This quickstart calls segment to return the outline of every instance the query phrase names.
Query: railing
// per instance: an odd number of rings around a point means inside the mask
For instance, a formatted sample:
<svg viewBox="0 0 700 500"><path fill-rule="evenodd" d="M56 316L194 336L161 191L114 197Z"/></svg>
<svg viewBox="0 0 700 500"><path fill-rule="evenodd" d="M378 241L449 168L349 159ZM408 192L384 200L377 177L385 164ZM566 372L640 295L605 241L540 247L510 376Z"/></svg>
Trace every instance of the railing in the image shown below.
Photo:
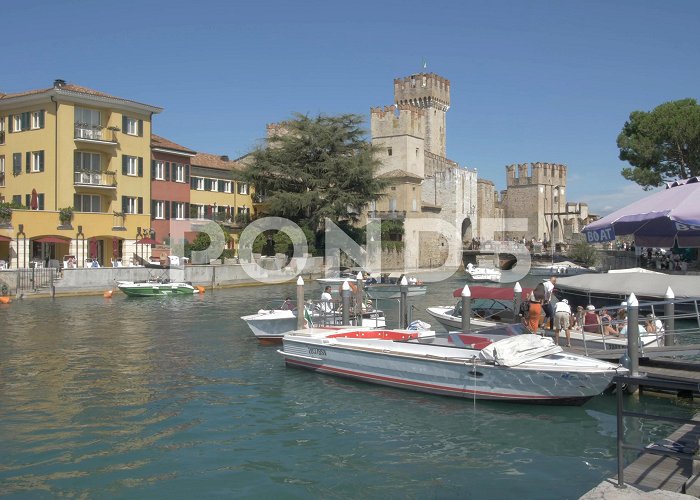
<svg viewBox="0 0 700 500"><path fill-rule="evenodd" d="M57 275L58 269L54 267L37 267L38 264L34 263L33 267L29 268L21 268L16 270L17 274L17 292L18 296L21 292L36 291L42 288L51 287L53 293L53 285Z"/></svg>
<svg viewBox="0 0 700 500"><path fill-rule="evenodd" d="M368 218L391 219L406 219L406 211L389 210L391 211L368 211Z"/></svg>
<svg viewBox="0 0 700 500"><path fill-rule="evenodd" d="M74 184L78 185L82 185L106 187L112 187L116 188L117 185L115 173L111 172L102 172L80 171L74 171Z"/></svg>
<svg viewBox="0 0 700 500"><path fill-rule="evenodd" d="M116 142L114 131L98 126L89 126L79 125L75 124L75 133L74 137L77 139L82 139L109 142Z"/></svg>

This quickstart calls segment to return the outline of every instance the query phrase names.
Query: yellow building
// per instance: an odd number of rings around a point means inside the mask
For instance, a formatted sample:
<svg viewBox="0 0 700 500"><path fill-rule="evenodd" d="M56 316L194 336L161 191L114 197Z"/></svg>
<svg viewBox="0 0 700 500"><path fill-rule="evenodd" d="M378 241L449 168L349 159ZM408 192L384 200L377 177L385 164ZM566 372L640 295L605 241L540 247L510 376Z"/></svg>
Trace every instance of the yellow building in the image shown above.
<svg viewBox="0 0 700 500"><path fill-rule="evenodd" d="M0 259L10 263L11 267L27 267L33 262L66 261L72 256L76 266L91 265L94 259L101 265L111 265L119 259L130 262L137 249L136 241L143 237L142 228L150 227L150 149L152 117L163 109L56 80L51 88L0 95L0 202L13 203L12 220L0 221Z"/></svg>
<svg viewBox="0 0 700 500"><path fill-rule="evenodd" d="M224 227L229 230L236 241L237 236L250 219L253 203L251 190L248 184L240 180L238 172L242 169L242 165L235 161L230 160L227 156L222 156L205 153L199 153L190 160L191 166L190 187L190 217L194 219L211 219L221 222Z"/></svg>

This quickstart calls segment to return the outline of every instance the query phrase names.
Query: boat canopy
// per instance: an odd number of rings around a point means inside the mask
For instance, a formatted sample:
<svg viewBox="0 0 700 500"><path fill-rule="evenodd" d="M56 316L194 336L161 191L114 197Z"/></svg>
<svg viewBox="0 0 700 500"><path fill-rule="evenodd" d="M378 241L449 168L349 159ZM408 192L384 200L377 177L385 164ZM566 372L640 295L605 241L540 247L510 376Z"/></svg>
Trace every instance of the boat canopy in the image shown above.
<svg viewBox="0 0 700 500"><path fill-rule="evenodd" d="M469 286L472 299L483 299L506 300L514 300L514 292L512 287L498 287L476 286ZM532 288L524 288L522 291L522 298L526 299L532 291ZM453 292L453 297L461 297L463 288L459 288Z"/></svg>

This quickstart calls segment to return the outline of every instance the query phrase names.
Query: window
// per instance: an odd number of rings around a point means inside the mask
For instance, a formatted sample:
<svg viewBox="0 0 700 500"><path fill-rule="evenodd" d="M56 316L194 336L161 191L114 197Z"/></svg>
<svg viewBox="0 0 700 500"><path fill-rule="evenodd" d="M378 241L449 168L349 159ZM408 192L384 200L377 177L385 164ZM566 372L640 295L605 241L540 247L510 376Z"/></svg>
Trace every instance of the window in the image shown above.
<svg viewBox="0 0 700 500"><path fill-rule="evenodd" d="M5 185L5 157L4 155L0 155L0 187L4 187Z"/></svg>
<svg viewBox="0 0 700 500"><path fill-rule="evenodd" d="M397 207L397 200L394 198L389 200L389 210L393 212L394 211L396 211Z"/></svg>
<svg viewBox="0 0 700 500"><path fill-rule="evenodd" d="M250 210L249 207L245 206L241 207L238 207L237 210L237 214L240 215L248 215Z"/></svg>
<svg viewBox="0 0 700 500"><path fill-rule="evenodd" d="M387 150L388 154L388 156L392 156L393 152L392 148L390 146Z"/></svg>
<svg viewBox="0 0 700 500"><path fill-rule="evenodd" d="M31 172L44 172L44 151L40 151L36 152L31 152Z"/></svg>
<svg viewBox="0 0 700 500"><path fill-rule="evenodd" d="M101 199L99 195L75 194L74 197L74 207L77 212L101 212Z"/></svg>
<svg viewBox="0 0 700 500"><path fill-rule="evenodd" d="M136 157L130 156L124 156L123 159L124 164L123 165L123 174L133 176L139 175L138 160L140 160Z"/></svg>
<svg viewBox="0 0 700 500"><path fill-rule="evenodd" d="M12 118L12 130L16 132L24 130L22 128L22 126L21 115L13 115Z"/></svg>
<svg viewBox="0 0 700 500"><path fill-rule="evenodd" d="M163 201L154 201L154 210L153 217L156 219L164 219L165 217L165 202Z"/></svg>
<svg viewBox="0 0 700 500"><path fill-rule="evenodd" d="M74 165L75 171L97 172L101 172L101 157L99 153L92 153L76 151L74 155Z"/></svg>
<svg viewBox="0 0 700 500"><path fill-rule="evenodd" d="M210 190L214 192L216 192L218 189L218 182L216 179L212 179L211 181L211 185Z"/></svg>
<svg viewBox="0 0 700 500"><path fill-rule="evenodd" d="M245 195L249 194L248 193L248 184L246 183L238 183L238 194Z"/></svg>
<svg viewBox="0 0 700 500"><path fill-rule="evenodd" d="M129 117L125 117L124 123L126 124L124 132L127 134L132 135L138 135L138 120Z"/></svg>
<svg viewBox="0 0 700 500"><path fill-rule="evenodd" d="M126 214L143 214L143 197L134 197L122 196L122 211Z"/></svg>
<svg viewBox="0 0 700 500"><path fill-rule="evenodd" d="M231 181L227 181L223 183L224 185L224 192L227 193L231 193Z"/></svg>
<svg viewBox="0 0 700 500"><path fill-rule="evenodd" d="M181 202L173 202L172 205L172 218L179 219L184 219L185 217L185 203Z"/></svg>
<svg viewBox="0 0 700 500"><path fill-rule="evenodd" d="M22 205L21 199L21 195L13 195L12 200L13 204L20 206Z"/></svg>
<svg viewBox="0 0 700 500"><path fill-rule="evenodd" d="M193 178L194 180L194 188L197 190L204 190L204 179L202 178L196 177L198 178Z"/></svg>
<svg viewBox="0 0 700 500"><path fill-rule="evenodd" d="M184 169L184 165L182 164L177 164L175 168L175 173L174 178L173 180L177 182L184 182L185 180Z"/></svg>
<svg viewBox="0 0 700 500"><path fill-rule="evenodd" d="M84 108L76 107L75 110L75 124L82 127L86 128L99 127L101 126L101 117L99 111Z"/></svg>
<svg viewBox="0 0 700 500"><path fill-rule="evenodd" d="M0 144L4 144L5 142L5 121L4 117L0 117Z"/></svg>
<svg viewBox="0 0 700 500"><path fill-rule="evenodd" d="M194 206L196 210L196 218L203 219L204 219L206 215L205 206L201 205L194 205Z"/></svg>
<svg viewBox="0 0 700 500"><path fill-rule="evenodd" d="M412 211L415 212L417 211L417 201L418 200L414 199L412 201Z"/></svg>
<svg viewBox="0 0 700 500"><path fill-rule="evenodd" d="M419 155L419 148L416 148L415 151L416 157L420 156Z"/></svg>
<svg viewBox="0 0 700 500"><path fill-rule="evenodd" d="M154 179L159 180L164 180L165 178L165 166L163 161L155 161L154 167L154 171L153 175Z"/></svg>
<svg viewBox="0 0 700 500"><path fill-rule="evenodd" d="M36 111L31 113L31 129L39 129L44 128L44 110Z"/></svg>
<svg viewBox="0 0 700 500"><path fill-rule="evenodd" d="M21 174L22 164L21 166L22 160L22 154L20 153L13 153L13 175L17 176Z"/></svg>

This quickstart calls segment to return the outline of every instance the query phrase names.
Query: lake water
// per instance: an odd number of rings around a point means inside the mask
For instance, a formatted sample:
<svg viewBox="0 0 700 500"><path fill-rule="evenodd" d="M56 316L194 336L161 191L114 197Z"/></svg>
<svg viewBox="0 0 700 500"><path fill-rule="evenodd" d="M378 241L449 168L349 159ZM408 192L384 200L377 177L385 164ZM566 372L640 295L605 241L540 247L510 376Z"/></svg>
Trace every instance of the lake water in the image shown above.
<svg viewBox="0 0 700 500"><path fill-rule="evenodd" d="M451 399L349 381L286 367L274 347L260 347L239 316L257 311L267 300L295 294L294 285L220 289L195 297L133 299L116 292L114 298L86 297L16 301L0 308L0 494L28 498L70 497L115 498L283 497L364 498L576 498L616 472L615 396L599 396L581 407L551 407ZM690 417L698 408L696 403L646 395L627 399L629 408ZM430 322L424 307L453 302L451 292L465 283L457 277L430 286L427 295L416 302L414 317ZM653 421L627 420L628 440L638 443L665 436L671 428ZM321 289L311 282L306 295L317 299Z"/></svg>

